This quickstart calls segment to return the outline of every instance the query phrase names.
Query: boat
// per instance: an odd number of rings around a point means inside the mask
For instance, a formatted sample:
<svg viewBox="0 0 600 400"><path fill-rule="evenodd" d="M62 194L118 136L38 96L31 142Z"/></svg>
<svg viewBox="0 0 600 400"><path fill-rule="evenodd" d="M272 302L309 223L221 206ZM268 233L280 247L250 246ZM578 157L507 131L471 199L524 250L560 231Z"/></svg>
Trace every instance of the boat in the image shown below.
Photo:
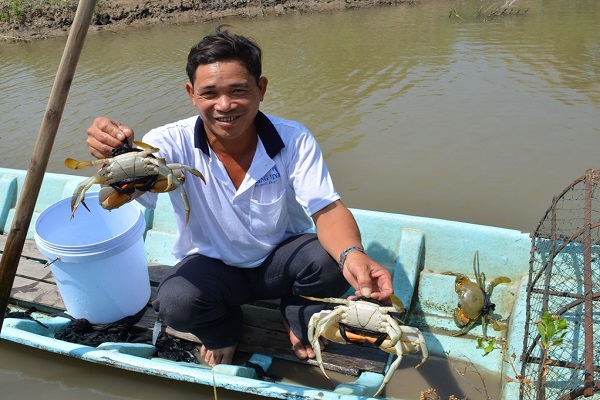
<svg viewBox="0 0 600 400"><path fill-rule="evenodd" d="M448 358L465 361L482 372L500 376L512 376L523 368L519 356L509 363L504 354L521 355L524 350L531 240L529 234L514 230L453 221L367 210L351 209L360 227L366 252L392 272L395 292L407 309L404 323L421 330L431 357ZM13 287L10 304L20 310L36 307L31 319L6 317L0 335L2 339L75 358L147 374L279 399L365 400L373 398L395 356L376 348L330 343L322 354L325 369L342 372L351 377L348 381L326 387L315 387L278 380L262 380L275 358L296 361L281 323L281 318L273 302L252 303L244 308L245 322L243 337L237 351L247 355L242 364L208 367L197 363L167 360L156 356L156 348L151 344L109 342L96 347L59 340L53 336L73 323L71 318L52 315L66 310L50 269L42 267L49 261L35 247L33 227L40 213L52 204L72 196L74 189L86 178L73 175L45 173ZM456 274L463 274L475 282L474 267L475 254L488 280L501 276L510 279L494 287L491 299L495 305L493 319L508 322L508 329L502 332L506 348L483 355L477 339L483 336L482 324L477 323L465 334L457 336L458 328L452 316L458 299L455 289ZM176 232L169 196L160 194L156 210L143 210L146 219L145 248L153 296L161 275L175 262L170 252ZM26 171L0 168L0 230L6 235L10 228ZM501 379L500 399L517 399L520 395L520 384ZM146 306L146 311L138 325L152 331L156 318L154 311ZM194 338L172 330L168 331L173 335L193 342ZM0 248L4 248L7 236L0 236ZM314 360L308 360L306 368L316 368ZM418 360L421 354L404 356Z"/></svg>

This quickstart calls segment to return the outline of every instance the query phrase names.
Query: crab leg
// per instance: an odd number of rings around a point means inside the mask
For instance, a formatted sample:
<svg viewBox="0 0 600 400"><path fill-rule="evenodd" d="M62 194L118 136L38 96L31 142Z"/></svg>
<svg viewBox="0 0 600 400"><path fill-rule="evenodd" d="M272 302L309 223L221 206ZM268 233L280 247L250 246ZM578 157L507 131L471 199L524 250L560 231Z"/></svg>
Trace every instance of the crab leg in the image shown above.
<svg viewBox="0 0 600 400"><path fill-rule="evenodd" d="M109 159L102 159L91 161L79 161L71 158L67 158L65 161L65 165L70 168L73 169L82 169L90 166L103 164L110 163Z"/></svg>
<svg viewBox="0 0 600 400"><path fill-rule="evenodd" d="M392 328L388 330L388 336L393 339L392 333L399 334L399 338L397 342L393 342L387 347L397 346L398 342L401 344L410 343L411 347L407 347L407 352L413 353L417 350L414 344L416 342L422 354L422 361L414 368L417 368L423 364L429 357L428 349L425 343L426 343L421 331L416 328L402 325L401 327L393 318L388 316L388 322ZM383 344L380 348L384 349Z"/></svg>
<svg viewBox="0 0 600 400"><path fill-rule="evenodd" d="M505 283L510 283L511 281L511 279L507 277L498 277L491 281L486 291L488 295L491 295L491 293L494 287L500 284Z"/></svg>
<svg viewBox="0 0 600 400"><path fill-rule="evenodd" d="M472 326L477 322L477 318L470 320L460 331L456 332L455 332L451 335L454 337L460 336L464 334L471 329Z"/></svg>
<svg viewBox="0 0 600 400"><path fill-rule="evenodd" d="M139 141L134 141L133 143L138 147L142 148L149 152L150 153L152 153L160 151L160 149L154 147L146 143Z"/></svg>
<svg viewBox="0 0 600 400"><path fill-rule="evenodd" d="M382 391L386 384L390 381L393 374L396 370L400 364L403 358L404 353L403 352L402 344L399 341L394 347L396 354L396 358L389 367L385 375L382 383L376 392L373 396L374 397L378 396Z"/></svg>
<svg viewBox="0 0 600 400"><path fill-rule="evenodd" d="M373 396L377 396L383 390L384 386L388 383L401 362L405 354L414 352L415 342L418 344L422 354L421 362L415 366L415 369L420 367L429 357L428 349L424 338L422 334L418 329L406 326L398 326L401 337L391 349L391 342L389 339L384 342L381 347L384 350L392 354L396 354L397 356L390 366L384 377L382 384ZM390 341L390 345L388 345L387 341ZM387 349L383 347L386 345ZM390 333L387 334L391 337Z"/></svg>
<svg viewBox="0 0 600 400"><path fill-rule="evenodd" d="M311 318L308 329L308 339L315 352L315 356L317 363L325 376L330 379L325 370L323 365L319 341L319 337L323 335L331 326L335 326L343 311L342 309L335 309L325 314L324 312L320 312Z"/></svg>
<svg viewBox="0 0 600 400"><path fill-rule="evenodd" d="M183 186L180 186L181 194L182 199L186 213L186 225L187 225L189 221L190 209L189 201L187 195L187 194Z"/></svg>
<svg viewBox="0 0 600 400"><path fill-rule="evenodd" d="M482 273L481 275L480 270L479 259L478 250L477 250L474 255L473 264L473 268L477 284L480 288L484 288L484 278L482 278Z"/></svg>
<svg viewBox="0 0 600 400"><path fill-rule="evenodd" d="M168 164L167 167L174 171L175 170L179 170L184 169L188 171L194 175L198 177L205 183L206 183L204 176L196 169L186 165L182 164Z"/></svg>
<svg viewBox="0 0 600 400"><path fill-rule="evenodd" d="M343 299L328 297L330 298L320 298L308 296L300 296L310 300L320 302L330 303L337 304L346 304L346 301Z"/></svg>
<svg viewBox="0 0 600 400"><path fill-rule="evenodd" d="M87 190L97 182L97 178L98 177L94 176L87 179L80 184L79 184L74 193L71 199L71 207L72 213L70 218L73 218L76 210L81 203L87 208L84 201L85 194Z"/></svg>

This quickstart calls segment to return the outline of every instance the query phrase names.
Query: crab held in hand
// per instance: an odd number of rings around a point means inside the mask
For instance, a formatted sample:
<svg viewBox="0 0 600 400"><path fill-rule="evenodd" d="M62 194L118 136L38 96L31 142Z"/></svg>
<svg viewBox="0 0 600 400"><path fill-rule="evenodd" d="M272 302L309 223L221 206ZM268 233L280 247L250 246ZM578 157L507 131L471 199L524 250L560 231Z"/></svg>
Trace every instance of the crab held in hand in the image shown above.
<svg viewBox="0 0 600 400"><path fill-rule="evenodd" d="M109 210L117 208L133 199L133 194L137 191L149 191L159 193L168 192L181 187L181 194L186 212L186 225L188 221L190 209L187 195L182 185L185 179L183 169L205 181L203 175L192 167L182 164L167 164L164 158L158 158L153 155L158 149L142 142L133 142L137 147L132 147L126 142L122 148L113 149L113 157L109 158L82 162L69 158L65 159L65 166L74 169L80 169L95 165L103 165L96 174L83 182L76 188L71 201L72 219L80 203L87 207L84 200L86 191L94 184L108 185L100 189L99 200L102 207Z"/></svg>
<svg viewBox="0 0 600 400"><path fill-rule="evenodd" d="M502 283L509 283L512 281L507 277L500 277L496 278L490 282L486 290L485 283L486 279L484 274L480 272L478 251L476 251L474 257L473 266L476 282L471 281L466 275L449 272L445 274L456 275L455 284L455 290L458 295L458 304L453 314L454 321L461 330L453 334L453 336L459 336L464 334L479 320L481 320L483 337L487 339L487 326L489 321L495 330L499 331L507 329L506 323L498 321L492 318L495 308L495 304L491 302L491 294L494 287Z"/></svg>
<svg viewBox="0 0 600 400"><path fill-rule="evenodd" d="M376 300L364 297L353 299L304 297L310 300L338 304L333 310L324 310L313 315L310 320L308 328L308 338L315 352L316 360L324 375L328 377L323 365L319 340L320 336L337 343L370 344L392 354L397 354L396 358L389 368L381 385L373 396L377 396L389 381L402 360L403 355L422 351L422 360L415 368L424 363L429 356L427 347L422 334L417 328L403 325L393 314L401 314L406 311L400 299L392 294L391 298L393 306L387 307Z"/></svg>

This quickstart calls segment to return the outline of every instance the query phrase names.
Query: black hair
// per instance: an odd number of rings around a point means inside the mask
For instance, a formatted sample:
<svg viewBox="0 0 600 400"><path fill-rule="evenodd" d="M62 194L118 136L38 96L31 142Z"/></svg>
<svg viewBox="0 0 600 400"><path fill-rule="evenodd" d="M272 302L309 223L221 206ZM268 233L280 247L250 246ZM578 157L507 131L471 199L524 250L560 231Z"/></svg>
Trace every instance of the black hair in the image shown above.
<svg viewBox="0 0 600 400"><path fill-rule="evenodd" d="M262 66L261 64L262 52L259 46L252 40L246 37L231 33L223 29L227 25L221 25L216 28L215 33L204 37L202 40L192 47L189 53L186 67L186 71L191 84L194 85L196 71L199 65L203 65L210 64L221 61L237 61L243 64L250 73L250 74L255 77L257 84L262 74Z"/></svg>

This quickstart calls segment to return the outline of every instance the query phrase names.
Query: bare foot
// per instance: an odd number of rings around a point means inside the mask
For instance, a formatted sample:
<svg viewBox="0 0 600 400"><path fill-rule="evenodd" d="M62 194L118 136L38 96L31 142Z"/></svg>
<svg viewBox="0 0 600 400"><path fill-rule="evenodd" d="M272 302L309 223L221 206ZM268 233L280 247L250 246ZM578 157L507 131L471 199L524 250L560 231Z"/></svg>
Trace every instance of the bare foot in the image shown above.
<svg viewBox="0 0 600 400"><path fill-rule="evenodd" d="M233 358L234 352L235 354L236 345L228 347L217 349L209 350L203 344L199 350L199 356L196 357L201 361L203 361L209 366L213 367L219 364L232 364Z"/></svg>
<svg viewBox="0 0 600 400"><path fill-rule="evenodd" d="M311 345L304 345L295 335L290 328L288 323L284 320L284 325L289 334L291 345L292 343L292 348L297 358L303 360L308 358L313 360L315 357L315 351ZM324 339L320 338L319 341L320 348L323 349L327 342Z"/></svg>

